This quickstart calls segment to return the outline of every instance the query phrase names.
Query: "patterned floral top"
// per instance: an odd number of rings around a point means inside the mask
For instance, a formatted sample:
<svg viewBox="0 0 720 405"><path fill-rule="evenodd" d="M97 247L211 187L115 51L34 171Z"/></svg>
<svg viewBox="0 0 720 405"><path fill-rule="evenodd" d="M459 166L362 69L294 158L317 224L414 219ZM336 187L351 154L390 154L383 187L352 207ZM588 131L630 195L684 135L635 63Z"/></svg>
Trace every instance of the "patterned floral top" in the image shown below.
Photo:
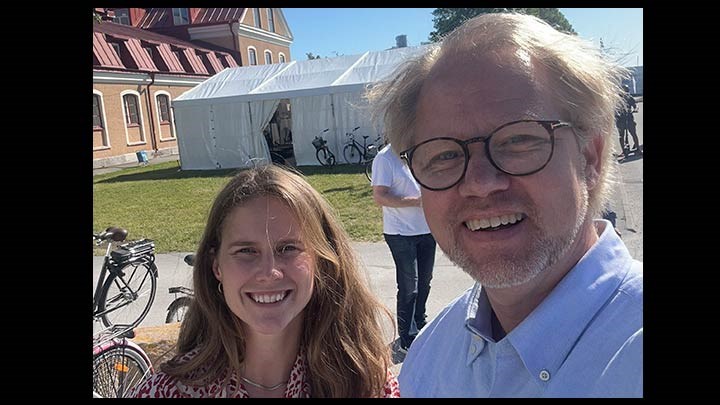
<svg viewBox="0 0 720 405"><path fill-rule="evenodd" d="M233 371L228 383L224 385L221 377L210 384L198 387L189 386L161 371L157 371L148 379L134 388L130 396L138 398L225 398L229 397L240 398L249 398L246 388ZM298 354L290 375L284 394L284 398L311 398L310 386L307 380L307 365L303 354ZM400 398L398 383L396 378L389 369L387 379L384 388L384 398ZM182 361L186 361L197 355L199 350L195 349L178 358ZM239 384L239 390L235 391ZM198 373L203 371L199 369Z"/></svg>

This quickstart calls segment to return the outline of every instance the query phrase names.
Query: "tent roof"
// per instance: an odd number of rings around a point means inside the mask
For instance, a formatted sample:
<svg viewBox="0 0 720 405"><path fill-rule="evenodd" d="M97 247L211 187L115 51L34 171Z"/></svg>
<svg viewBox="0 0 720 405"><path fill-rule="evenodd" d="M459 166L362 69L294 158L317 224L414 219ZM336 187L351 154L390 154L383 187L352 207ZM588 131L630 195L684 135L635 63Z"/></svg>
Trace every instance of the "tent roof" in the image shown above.
<svg viewBox="0 0 720 405"><path fill-rule="evenodd" d="M362 90L368 84L385 79L403 62L428 50L430 45L414 47L406 47L339 57L288 62L288 63L229 68L222 71L173 100L174 106L197 105L211 103L234 102L288 98L355 91Z"/></svg>

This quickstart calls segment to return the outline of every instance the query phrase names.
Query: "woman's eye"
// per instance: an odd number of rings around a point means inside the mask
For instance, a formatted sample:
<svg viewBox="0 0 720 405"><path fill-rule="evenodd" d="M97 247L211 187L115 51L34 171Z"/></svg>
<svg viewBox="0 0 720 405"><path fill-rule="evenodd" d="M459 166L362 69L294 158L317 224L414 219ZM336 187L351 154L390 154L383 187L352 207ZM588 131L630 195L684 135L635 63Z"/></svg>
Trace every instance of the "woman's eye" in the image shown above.
<svg viewBox="0 0 720 405"><path fill-rule="evenodd" d="M292 245L285 245L280 248L280 252L283 253L287 253L295 251L299 250L298 249L296 246Z"/></svg>
<svg viewBox="0 0 720 405"><path fill-rule="evenodd" d="M256 253L256 249L249 247L244 247L246 248L241 248L233 252L234 255L240 254L249 255L254 254Z"/></svg>

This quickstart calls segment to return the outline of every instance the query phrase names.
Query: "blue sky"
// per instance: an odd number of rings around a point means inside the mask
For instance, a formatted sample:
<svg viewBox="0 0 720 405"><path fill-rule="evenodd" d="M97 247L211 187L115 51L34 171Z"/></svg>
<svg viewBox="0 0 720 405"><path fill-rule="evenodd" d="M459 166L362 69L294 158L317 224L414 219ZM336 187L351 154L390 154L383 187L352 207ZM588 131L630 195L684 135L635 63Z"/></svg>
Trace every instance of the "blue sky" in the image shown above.
<svg viewBox="0 0 720 405"><path fill-rule="evenodd" d="M395 37L402 34L406 35L408 46L415 46L428 40L429 33L434 30L431 13L435 8L283 8L283 12L293 34L294 42L291 46L292 59L305 60L308 52L325 57L333 57L339 55L350 55L386 49L395 46ZM643 65L643 14L641 8L562 8L560 9L579 35L598 44L601 38L604 46L622 64L626 66Z"/></svg>

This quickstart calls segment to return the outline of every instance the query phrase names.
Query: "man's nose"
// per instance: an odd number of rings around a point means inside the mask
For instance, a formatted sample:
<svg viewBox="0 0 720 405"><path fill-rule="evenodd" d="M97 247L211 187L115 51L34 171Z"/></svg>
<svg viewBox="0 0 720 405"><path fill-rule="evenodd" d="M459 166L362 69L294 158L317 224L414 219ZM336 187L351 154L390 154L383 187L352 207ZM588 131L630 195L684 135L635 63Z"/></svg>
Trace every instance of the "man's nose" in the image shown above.
<svg viewBox="0 0 720 405"><path fill-rule="evenodd" d="M468 146L471 149L466 171L463 178L458 185L458 190L460 194L464 196L481 197L486 197L495 192L505 190L509 187L510 181L510 176L496 168L491 162L482 141Z"/></svg>

